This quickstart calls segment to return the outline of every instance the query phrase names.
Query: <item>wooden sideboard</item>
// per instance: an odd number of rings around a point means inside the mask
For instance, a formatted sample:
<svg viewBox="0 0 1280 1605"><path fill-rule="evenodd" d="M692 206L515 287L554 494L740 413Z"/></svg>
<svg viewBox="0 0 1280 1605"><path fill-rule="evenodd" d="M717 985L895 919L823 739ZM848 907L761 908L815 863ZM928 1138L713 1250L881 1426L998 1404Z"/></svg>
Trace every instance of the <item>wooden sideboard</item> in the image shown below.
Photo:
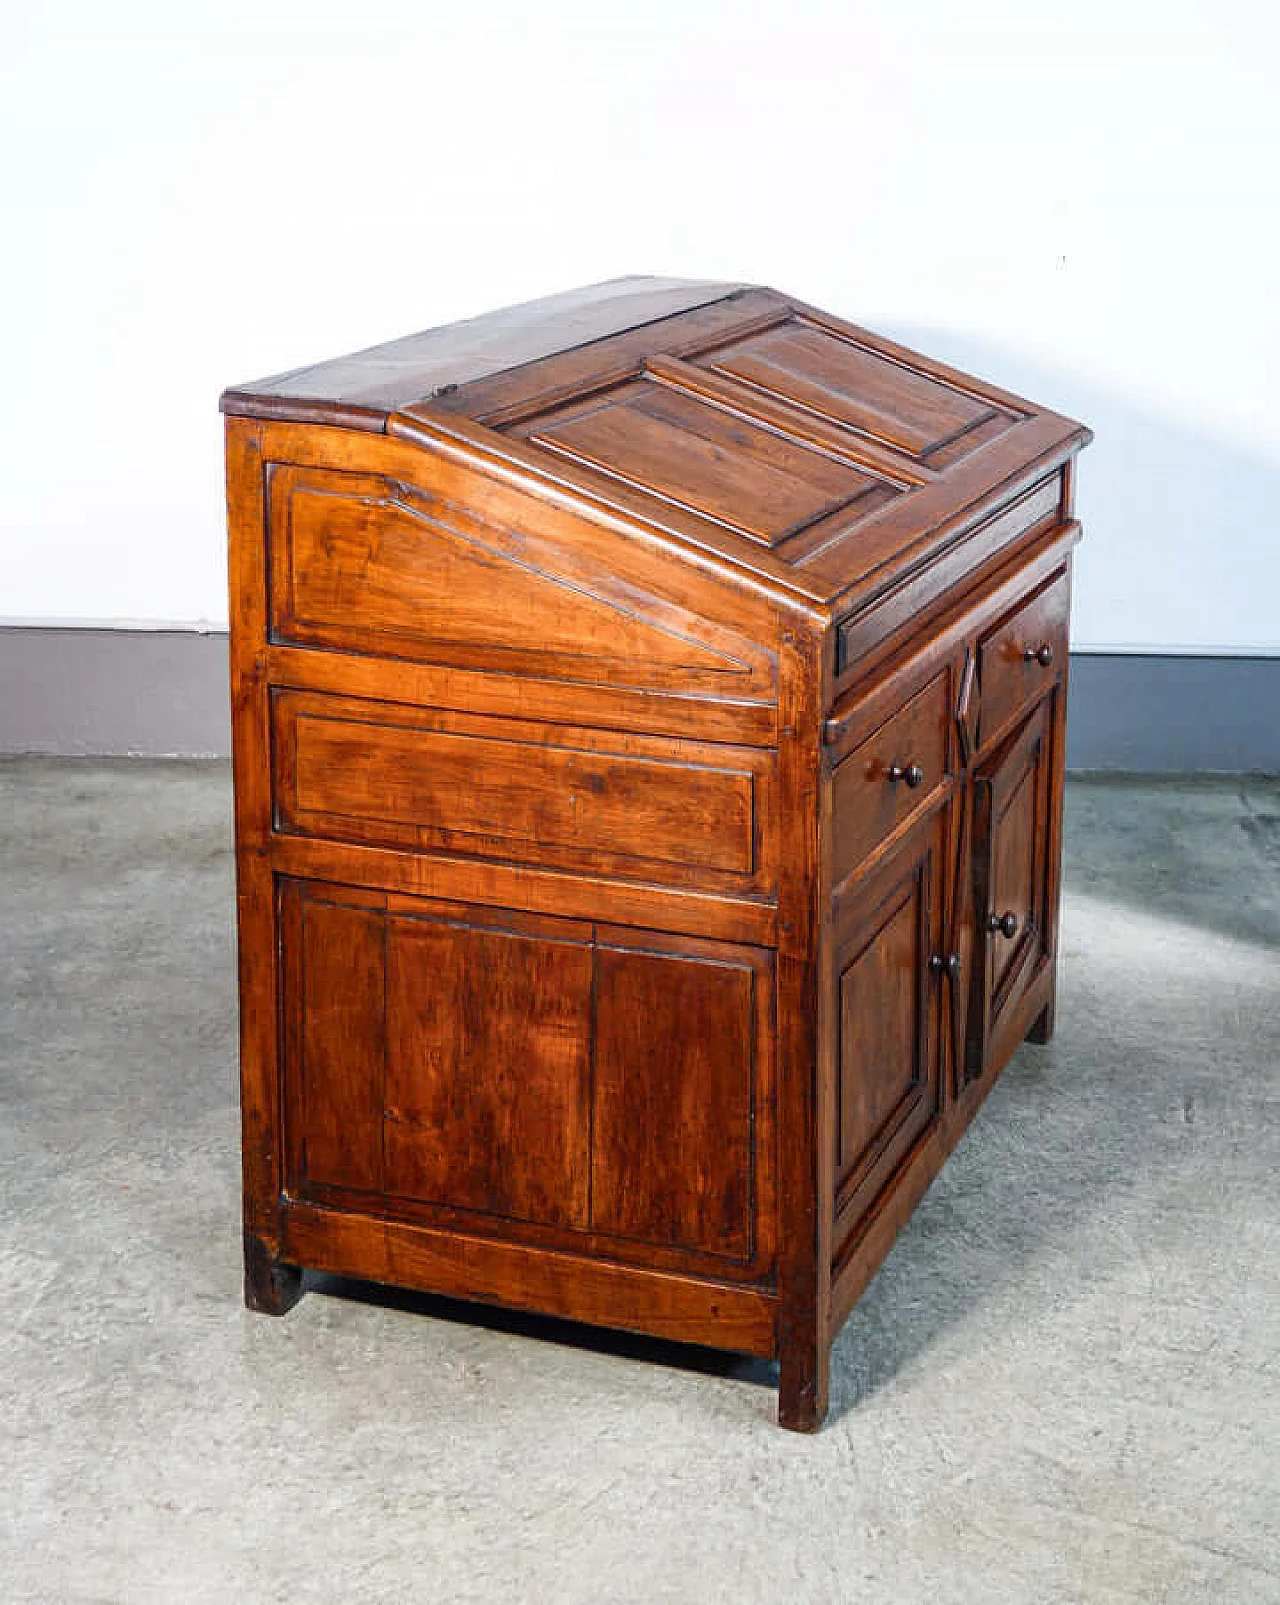
<svg viewBox="0 0 1280 1605"><path fill-rule="evenodd" d="M1074 461L1090 434L1077 424L767 288L629 278L513 308L225 392L240 966L246 1300L279 1315L298 1298L304 1266L779 1359L781 1423L810 1431L824 1419L831 1340L1018 1043L1049 1037L1054 1004Z"/></svg>

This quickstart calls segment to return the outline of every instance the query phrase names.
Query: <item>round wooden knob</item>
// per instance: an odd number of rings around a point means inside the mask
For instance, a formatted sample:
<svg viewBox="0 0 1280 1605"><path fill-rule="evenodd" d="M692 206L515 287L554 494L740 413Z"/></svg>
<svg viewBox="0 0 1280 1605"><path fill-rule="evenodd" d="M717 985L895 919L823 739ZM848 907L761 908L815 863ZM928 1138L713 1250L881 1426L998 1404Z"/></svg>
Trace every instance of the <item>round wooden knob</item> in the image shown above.
<svg viewBox="0 0 1280 1605"><path fill-rule="evenodd" d="M1045 667L1051 666L1054 658L1053 649L1047 642L1036 647L1028 646L1024 651L1024 661L1029 662L1034 661Z"/></svg>
<svg viewBox="0 0 1280 1605"><path fill-rule="evenodd" d="M907 786L913 789L918 788L924 781L924 771L918 764L912 763L904 767L895 763L889 768L888 777L890 781L904 780Z"/></svg>
<svg viewBox="0 0 1280 1605"><path fill-rule="evenodd" d="M988 930L994 933L998 932L1008 939L1013 939L1017 933L1019 924L1017 917L1013 912L1009 911L1001 915L991 914L988 918Z"/></svg>

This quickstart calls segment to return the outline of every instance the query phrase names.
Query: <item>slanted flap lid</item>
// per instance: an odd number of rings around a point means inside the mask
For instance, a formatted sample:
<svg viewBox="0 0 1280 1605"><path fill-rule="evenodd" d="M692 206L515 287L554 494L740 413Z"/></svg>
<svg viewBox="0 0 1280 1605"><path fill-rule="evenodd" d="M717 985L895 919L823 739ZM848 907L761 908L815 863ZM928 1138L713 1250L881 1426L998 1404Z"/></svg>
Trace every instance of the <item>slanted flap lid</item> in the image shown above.
<svg viewBox="0 0 1280 1605"><path fill-rule="evenodd" d="M1090 438L1080 426L770 290L736 290L713 304L404 407L404 428L413 420L444 429L463 419L503 435L517 460L544 468L604 501L641 513L822 601L860 585L879 589L934 548L958 519L979 515L998 493L1010 494L1034 467L1045 471Z"/></svg>
<svg viewBox="0 0 1280 1605"><path fill-rule="evenodd" d="M804 600L858 608L928 561L964 529L1087 443L1090 433L1075 423L771 290L686 280L626 279L568 292L226 392L225 411L378 430L423 443L453 441L462 448L677 538Z"/></svg>

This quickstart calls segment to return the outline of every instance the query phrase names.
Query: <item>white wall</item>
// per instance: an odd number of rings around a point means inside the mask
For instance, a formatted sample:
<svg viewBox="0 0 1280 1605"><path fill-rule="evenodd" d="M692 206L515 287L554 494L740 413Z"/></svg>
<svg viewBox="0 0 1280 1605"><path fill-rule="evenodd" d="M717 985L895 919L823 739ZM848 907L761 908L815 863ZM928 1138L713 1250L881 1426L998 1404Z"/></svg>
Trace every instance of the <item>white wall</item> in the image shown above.
<svg viewBox="0 0 1280 1605"><path fill-rule="evenodd" d="M0 618L225 623L218 391L227 384L549 291L633 270L744 278L785 288L1087 420L1099 435L1082 464L1081 505L1090 535L1078 569L1078 646L1280 652L1276 510L1280 454L1273 376L1280 367L1280 115L1274 80L1280 25L1264 0L844 3L684 0L311 4L232 0L207 4L6 4L0 50L4 345L0 406Z"/></svg>

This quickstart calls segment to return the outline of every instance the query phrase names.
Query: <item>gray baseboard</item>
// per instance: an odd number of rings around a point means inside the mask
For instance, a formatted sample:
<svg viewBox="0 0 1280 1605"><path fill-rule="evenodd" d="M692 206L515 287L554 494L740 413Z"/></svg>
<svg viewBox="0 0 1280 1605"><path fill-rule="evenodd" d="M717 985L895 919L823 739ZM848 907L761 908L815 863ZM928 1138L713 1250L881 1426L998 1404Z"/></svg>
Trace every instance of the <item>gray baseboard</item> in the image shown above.
<svg viewBox="0 0 1280 1605"><path fill-rule="evenodd" d="M0 629L0 752L74 755L225 756L230 752L226 633L113 629L12 627ZM1236 772L1280 773L1280 658L1073 654L1067 760L1069 768L1147 773Z"/></svg>
<svg viewBox="0 0 1280 1605"><path fill-rule="evenodd" d="M1140 773L1280 773L1280 657L1240 657L1072 653L1066 758L1068 768L1079 770L1119 770Z"/></svg>
<svg viewBox="0 0 1280 1605"><path fill-rule="evenodd" d="M67 755L226 756L231 751L227 632L35 627L0 628L0 752Z"/></svg>

